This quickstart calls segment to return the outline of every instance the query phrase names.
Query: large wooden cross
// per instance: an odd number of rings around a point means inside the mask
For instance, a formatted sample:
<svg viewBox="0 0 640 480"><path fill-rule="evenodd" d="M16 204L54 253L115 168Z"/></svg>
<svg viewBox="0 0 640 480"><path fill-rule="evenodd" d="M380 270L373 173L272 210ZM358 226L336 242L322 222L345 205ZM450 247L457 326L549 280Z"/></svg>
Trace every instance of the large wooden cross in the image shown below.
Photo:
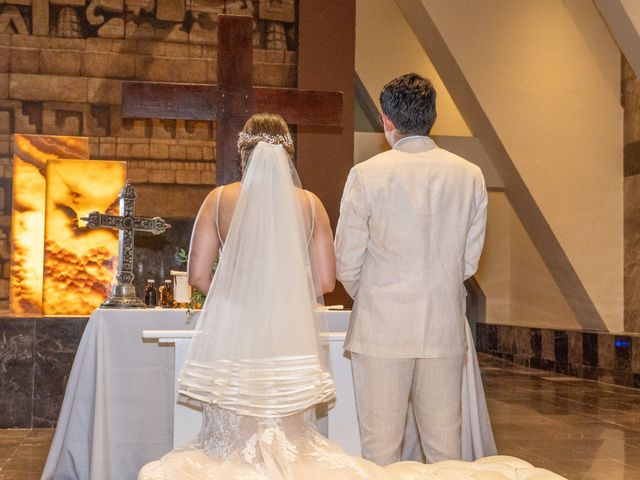
<svg viewBox="0 0 640 480"><path fill-rule="evenodd" d="M342 126L342 115L343 103L342 92L334 92L283 88L253 87L253 17L221 14L218 18L218 85L141 82L123 82L122 109L124 118L155 118L217 121L216 149L217 184L221 185L236 181L240 178L237 149L237 135L242 129L247 118L255 112L265 112L280 113L289 124L325 126Z"/></svg>

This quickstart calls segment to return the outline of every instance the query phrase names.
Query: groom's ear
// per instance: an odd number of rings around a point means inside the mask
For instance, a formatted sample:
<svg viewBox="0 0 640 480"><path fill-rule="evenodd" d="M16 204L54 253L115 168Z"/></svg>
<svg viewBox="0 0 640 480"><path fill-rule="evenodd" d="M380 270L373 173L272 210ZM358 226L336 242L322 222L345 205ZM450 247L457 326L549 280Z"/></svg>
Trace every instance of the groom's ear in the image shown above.
<svg viewBox="0 0 640 480"><path fill-rule="evenodd" d="M386 114L382 113L381 117L385 131L391 131L395 130L395 126L393 123Z"/></svg>

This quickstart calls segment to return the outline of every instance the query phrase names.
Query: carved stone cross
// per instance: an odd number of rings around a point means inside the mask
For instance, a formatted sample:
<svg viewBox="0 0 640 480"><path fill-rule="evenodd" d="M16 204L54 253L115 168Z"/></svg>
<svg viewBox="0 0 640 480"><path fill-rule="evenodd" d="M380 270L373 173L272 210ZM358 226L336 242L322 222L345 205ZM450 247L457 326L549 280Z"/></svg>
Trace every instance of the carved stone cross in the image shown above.
<svg viewBox="0 0 640 480"><path fill-rule="evenodd" d="M236 146L238 134L242 129L247 118L254 112L266 112L279 113L290 124L338 127L342 126L343 92L318 91L286 88L253 87L253 18L248 16L228 15L218 15L218 85L136 82L123 82L122 109L124 118L151 118L201 120L217 120L216 148L217 184L221 185L238 180L240 176Z"/></svg>
<svg viewBox="0 0 640 480"><path fill-rule="evenodd" d="M159 217L149 218L134 217L136 195L134 187L127 181L126 185L120 190L119 197L120 216L105 214L96 211L92 212L86 217L81 218L87 222L87 228L111 228L119 230L119 248L118 271L116 278L118 283L112 286L111 296L102 304L100 308L143 308L147 306L137 296L133 283L134 237L135 231L151 232L156 235L164 232L171 226Z"/></svg>

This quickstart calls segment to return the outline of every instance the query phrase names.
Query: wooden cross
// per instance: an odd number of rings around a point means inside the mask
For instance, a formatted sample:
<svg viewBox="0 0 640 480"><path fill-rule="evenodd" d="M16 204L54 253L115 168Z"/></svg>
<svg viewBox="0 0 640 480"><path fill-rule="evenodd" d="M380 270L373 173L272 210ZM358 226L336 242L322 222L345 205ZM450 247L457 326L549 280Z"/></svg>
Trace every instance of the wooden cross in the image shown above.
<svg viewBox="0 0 640 480"><path fill-rule="evenodd" d="M151 232L156 235L164 232L171 226L159 217L150 218L134 217L136 194L131 184L127 181L126 185L120 190L119 197L120 216L104 214L97 211L91 212L88 216L81 219L87 222L87 228L113 228L119 230L119 252L117 280L117 285L113 285L111 297L102 304L101 308L143 308L147 306L137 297L133 283L134 237L135 231Z"/></svg>
<svg viewBox="0 0 640 480"><path fill-rule="evenodd" d="M123 82L122 109L124 118L151 118L201 120L217 120L216 144L217 148L217 182L220 186L240 179L237 149L237 136L249 116L255 112L266 112L279 113L289 124L342 127L343 92L320 91L284 88L252 87L253 31L253 18L248 16L228 15L218 15L218 85L186 84L142 82Z"/></svg>

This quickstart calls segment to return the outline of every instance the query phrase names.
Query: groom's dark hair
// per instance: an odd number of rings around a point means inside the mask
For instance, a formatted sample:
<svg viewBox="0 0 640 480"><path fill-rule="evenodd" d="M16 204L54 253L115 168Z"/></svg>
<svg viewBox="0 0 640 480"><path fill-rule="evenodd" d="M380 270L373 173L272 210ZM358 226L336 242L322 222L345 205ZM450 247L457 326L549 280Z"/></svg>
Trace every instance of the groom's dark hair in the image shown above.
<svg viewBox="0 0 640 480"><path fill-rule="evenodd" d="M409 73L396 78L383 87L380 96L380 103L383 111L401 134L410 135L428 135L436 118L436 92L430 80L413 73Z"/></svg>

